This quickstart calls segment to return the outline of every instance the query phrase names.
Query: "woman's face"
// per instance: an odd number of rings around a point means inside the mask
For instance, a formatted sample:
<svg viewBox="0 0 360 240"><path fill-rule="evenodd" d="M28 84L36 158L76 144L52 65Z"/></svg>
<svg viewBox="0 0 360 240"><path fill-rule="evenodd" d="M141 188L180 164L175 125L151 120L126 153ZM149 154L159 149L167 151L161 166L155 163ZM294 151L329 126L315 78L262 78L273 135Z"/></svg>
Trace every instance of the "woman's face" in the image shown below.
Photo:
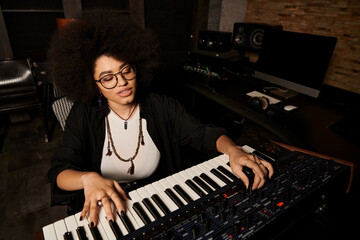
<svg viewBox="0 0 360 240"><path fill-rule="evenodd" d="M119 73L122 71L125 76L128 72L128 68L125 67L129 65L112 57L102 55L95 61L94 74L94 79L98 80L110 74L114 74L118 73L116 76L118 80L116 86L111 89L106 89L100 82L96 82L97 85L104 97L106 97L110 106L119 105L128 105L134 102L136 89L136 77L130 80L127 80L123 78L122 74ZM113 80L116 80L114 76Z"/></svg>

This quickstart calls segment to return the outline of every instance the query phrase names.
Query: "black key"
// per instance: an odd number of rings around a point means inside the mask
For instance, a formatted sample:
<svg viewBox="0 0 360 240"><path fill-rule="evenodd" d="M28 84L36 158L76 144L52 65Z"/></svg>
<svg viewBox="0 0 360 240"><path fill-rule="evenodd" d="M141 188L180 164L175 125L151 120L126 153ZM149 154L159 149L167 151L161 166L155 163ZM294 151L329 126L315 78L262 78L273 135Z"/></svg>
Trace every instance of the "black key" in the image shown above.
<svg viewBox="0 0 360 240"><path fill-rule="evenodd" d="M89 223L89 227L93 237L95 240L103 240L103 238L102 238L100 233L97 227L96 226L92 227L91 226Z"/></svg>
<svg viewBox="0 0 360 240"><path fill-rule="evenodd" d="M133 204L133 208L145 225L149 224L151 222L149 218L142 207L141 206L138 202L137 202Z"/></svg>
<svg viewBox="0 0 360 240"><path fill-rule="evenodd" d="M217 177L227 184L230 184L231 182L229 179L222 174L216 169L214 168L215 169L211 169L210 172L212 173Z"/></svg>
<svg viewBox="0 0 360 240"><path fill-rule="evenodd" d="M225 168L222 166L218 166L218 167L217 169L223 173L234 181L238 179L238 177L236 177L233 173L229 171Z"/></svg>
<svg viewBox="0 0 360 240"><path fill-rule="evenodd" d="M81 226L79 226L76 230L78 236L80 240L88 240L87 235L86 237L86 233L83 227Z"/></svg>
<svg viewBox="0 0 360 240"><path fill-rule="evenodd" d="M174 187L175 191L188 203L192 202L194 200L181 188L182 187L176 184Z"/></svg>
<svg viewBox="0 0 360 240"><path fill-rule="evenodd" d="M183 202L180 200L170 188L167 188L165 191L165 192L174 203L180 208L184 206Z"/></svg>
<svg viewBox="0 0 360 240"><path fill-rule="evenodd" d="M196 175L193 179L196 183L200 185L207 193L209 193L213 191L206 183L197 176Z"/></svg>
<svg viewBox="0 0 360 240"><path fill-rule="evenodd" d="M124 212L125 211L121 211L121 214L118 214L119 217L122 222L129 233L133 232L134 230L135 232L135 229L128 217Z"/></svg>
<svg viewBox="0 0 360 240"><path fill-rule="evenodd" d="M184 182L196 193L201 197L204 197L206 195L196 184L192 182L193 181L189 179Z"/></svg>
<svg viewBox="0 0 360 240"><path fill-rule="evenodd" d="M169 209L157 194L153 194L151 197L152 199L158 206L163 212L166 215L170 213L170 210Z"/></svg>
<svg viewBox="0 0 360 240"><path fill-rule="evenodd" d="M63 235L64 239L65 240L73 240L73 237L71 232L67 232Z"/></svg>
<svg viewBox="0 0 360 240"><path fill-rule="evenodd" d="M151 202L148 198L144 198L146 199L142 199L144 200L142 201L145 206L149 211L151 214L155 219L156 220L162 217L160 215L158 212Z"/></svg>
<svg viewBox="0 0 360 240"><path fill-rule="evenodd" d="M119 239L123 237L122 233L119 227L116 222L115 222L112 220L110 220L109 223L110 227L112 230L117 240L118 239Z"/></svg>
<svg viewBox="0 0 360 240"><path fill-rule="evenodd" d="M221 188L220 186L207 175L204 173L203 172L200 176L202 179L214 188L217 189Z"/></svg>

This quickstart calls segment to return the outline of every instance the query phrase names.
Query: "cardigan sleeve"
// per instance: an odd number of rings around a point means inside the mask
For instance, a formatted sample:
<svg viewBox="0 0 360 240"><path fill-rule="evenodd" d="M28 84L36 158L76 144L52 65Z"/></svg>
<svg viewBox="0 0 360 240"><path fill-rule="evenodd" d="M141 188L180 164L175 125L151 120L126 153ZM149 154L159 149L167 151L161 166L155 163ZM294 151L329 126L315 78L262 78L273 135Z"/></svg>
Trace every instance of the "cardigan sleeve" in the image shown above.
<svg viewBox="0 0 360 240"><path fill-rule="evenodd" d="M51 206L58 205L68 204L74 196L78 195L81 191L65 191L60 189L57 185L56 181L58 174L66 169L83 170L82 166L84 156L82 155L84 146L84 137L82 131L81 132L82 126L79 124L82 122L83 110L78 104L74 104L73 108L72 108L66 121L66 125L65 130L62 137L62 140L57 149L55 153L51 163L51 167L47 175L50 181L51 185Z"/></svg>
<svg viewBox="0 0 360 240"><path fill-rule="evenodd" d="M186 145L191 147L196 150L204 152L210 156L214 156L218 154L216 143L217 139L222 135L227 133L225 129L216 126L211 124L203 124L200 120L196 118L192 115L177 101L171 98L167 97L162 97L161 104L163 109L165 113L165 124L167 125L168 131L172 131L179 145Z"/></svg>

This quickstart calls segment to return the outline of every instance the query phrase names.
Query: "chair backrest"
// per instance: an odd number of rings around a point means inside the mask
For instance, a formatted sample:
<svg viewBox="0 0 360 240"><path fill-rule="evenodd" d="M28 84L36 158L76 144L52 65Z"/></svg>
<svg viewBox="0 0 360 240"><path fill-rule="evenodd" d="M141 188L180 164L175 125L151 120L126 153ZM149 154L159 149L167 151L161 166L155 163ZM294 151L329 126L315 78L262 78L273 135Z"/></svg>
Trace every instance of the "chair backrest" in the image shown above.
<svg viewBox="0 0 360 240"><path fill-rule="evenodd" d="M35 84L35 81L29 60L8 59L0 60L0 109L5 109L9 110L13 109L20 107L25 104L34 104L39 102L37 88Z"/></svg>
<svg viewBox="0 0 360 240"><path fill-rule="evenodd" d="M8 96L13 95L18 95L24 93L32 92L36 92L35 82L32 71L29 64L26 60L5 59L0 61L0 90L1 96L6 95Z"/></svg>
<svg viewBox="0 0 360 240"><path fill-rule="evenodd" d="M66 120L71 109L73 105L73 102L69 100L65 97L61 97L63 98L58 99L53 102L52 107L54 113L61 126L62 130L66 129L65 128Z"/></svg>

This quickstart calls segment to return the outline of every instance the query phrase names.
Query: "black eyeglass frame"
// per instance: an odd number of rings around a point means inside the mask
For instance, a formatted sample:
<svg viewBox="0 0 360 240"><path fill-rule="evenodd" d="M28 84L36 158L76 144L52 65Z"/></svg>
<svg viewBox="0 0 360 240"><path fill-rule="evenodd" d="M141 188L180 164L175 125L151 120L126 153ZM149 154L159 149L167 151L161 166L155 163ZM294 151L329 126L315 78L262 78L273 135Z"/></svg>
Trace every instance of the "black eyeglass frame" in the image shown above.
<svg viewBox="0 0 360 240"><path fill-rule="evenodd" d="M127 81L133 80L136 76L136 67L133 65L127 65L123 67L122 70L114 74L107 74L99 79L97 80L93 80L96 82L100 82L101 85L106 89L112 89L116 87L118 83L118 79L117 75L120 74L123 79ZM105 87L101 81L106 77L109 77L107 76L111 76L115 77L116 81L116 83L113 87L109 88ZM123 71L128 67L129 67L133 69L134 71L134 76L132 78L128 79L125 76L124 78Z"/></svg>

